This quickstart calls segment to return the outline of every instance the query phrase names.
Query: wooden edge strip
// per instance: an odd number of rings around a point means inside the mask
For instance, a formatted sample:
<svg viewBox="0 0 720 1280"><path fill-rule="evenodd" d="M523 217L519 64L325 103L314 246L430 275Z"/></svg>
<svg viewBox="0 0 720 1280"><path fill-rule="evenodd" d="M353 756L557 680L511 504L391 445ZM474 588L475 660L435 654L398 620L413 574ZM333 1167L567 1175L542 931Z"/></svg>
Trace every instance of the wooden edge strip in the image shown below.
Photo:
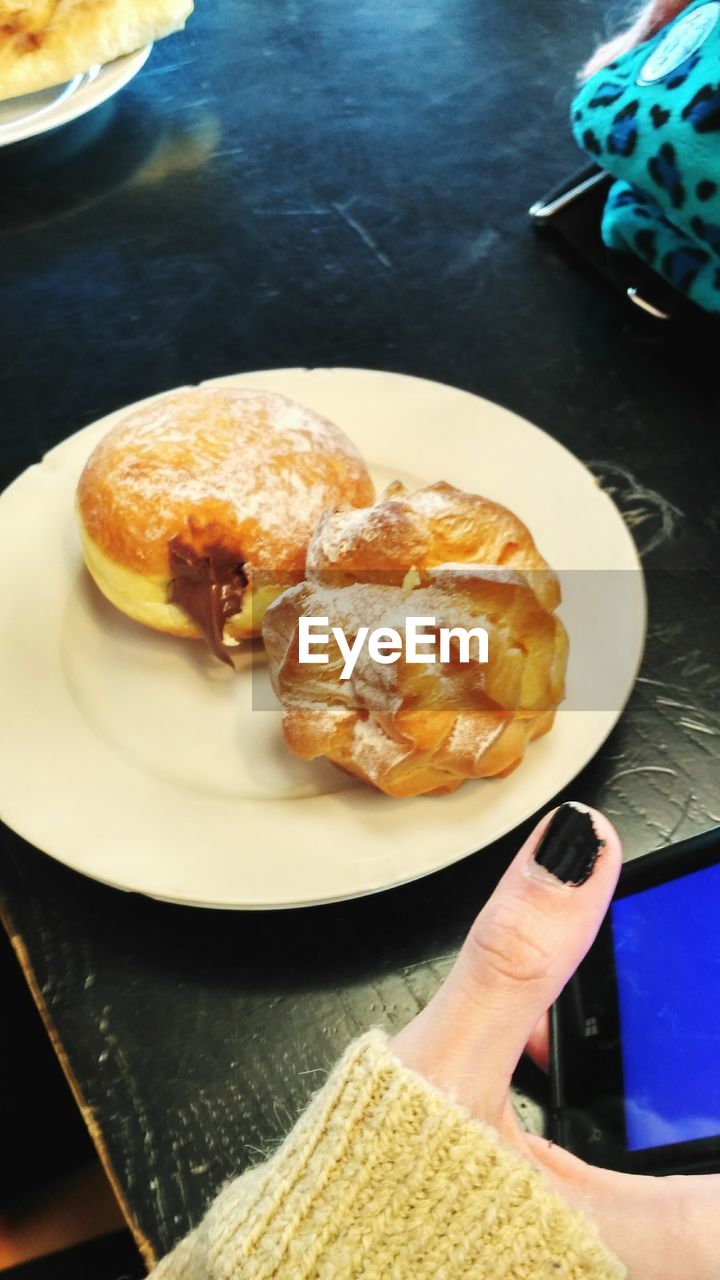
<svg viewBox="0 0 720 1280"><path fill-rule="evenodd" d="M101 1164L116 1197L128 1227L149 1271L157 1261L157 1256L151 1243L141 1230L134 1217L113 1167L102 1133L93 1110L87 1103L65 1051L36 977L28 950L22 937L16 929L4 903L0 899L0 920L8 936L37 1009L74 1098L97 1152Z"/></svg>

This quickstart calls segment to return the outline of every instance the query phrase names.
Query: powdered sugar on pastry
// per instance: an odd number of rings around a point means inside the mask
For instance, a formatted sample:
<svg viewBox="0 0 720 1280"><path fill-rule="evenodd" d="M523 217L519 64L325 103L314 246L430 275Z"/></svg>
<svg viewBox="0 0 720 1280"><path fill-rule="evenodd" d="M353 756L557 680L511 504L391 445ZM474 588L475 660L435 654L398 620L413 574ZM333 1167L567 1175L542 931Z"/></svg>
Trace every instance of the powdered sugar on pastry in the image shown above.
<svg viewBox="0 0 720 1280"><path fill-rule="evenodd" d="M391 769L411 755L413 750L412 744L399 742L390 738L372 718L356 720L353 732L351 753L353 761L372 781L376 782Z"/></svg>
<svg viewBox="0 0 720 1280"><path fill-rule="evenodd" d="M504 507L441 482L411 495L397 482L370 508L327 512L320 521L309 547L307 581L283 594L269 609L263 631L272 681L282 703L284 732L293 750L306 759L322 754L389 794L401 797L454 789L466 779L502 775L518 766L530 741L550 729L563 696L568 637L554 611L559 601L559 585L521 521ZM298 639L301 619L322 619L341 630L346 651L352 645L354 662L346 677L340 642L327 641L328 663L308 666L301 660ZM445 630L448 648L424 662L410 661L406 644L410 618L421 620L425 634ZM353 645L364 631L394 631L394 658L380 662L366 640L356 654ZM462 655L456 631L483 633L488 652ZM355 720L323 721L320 707L341 699ZM307 710L308 697L318 708L317 716Z"/></svg>
<svg viewBox="0 0 720 1280"><path fill-rule="evenodd" d="M340 503L354 505L370 502L374 492L364 463L353 443L328 419L276 393L248 388L210 386L177 390L129 412L97 446L80 480L79 499L86 531L110 559L142 573L168 573L168 540L179 536L201 551L204 544L219 543L255 567L273 572L303 568L308 540L322 512Z"/></svg>
<svg viewBox="0 0 720 1280"><path fill-rule="evenodd" d="M348 579L365 580L374 573L388 574L387 581L394 583L411 569L427 569L446 564L502 567L524 572L544 607L555 608L560 598L557 578L539 553L526 526L506 507L478 495L465 493L442 481L410 493L401 482L395 481L371 507L351 511L344 509L326 514L318 524L308 549L308 574L319 580L329 570L346 575Z"/></svg>

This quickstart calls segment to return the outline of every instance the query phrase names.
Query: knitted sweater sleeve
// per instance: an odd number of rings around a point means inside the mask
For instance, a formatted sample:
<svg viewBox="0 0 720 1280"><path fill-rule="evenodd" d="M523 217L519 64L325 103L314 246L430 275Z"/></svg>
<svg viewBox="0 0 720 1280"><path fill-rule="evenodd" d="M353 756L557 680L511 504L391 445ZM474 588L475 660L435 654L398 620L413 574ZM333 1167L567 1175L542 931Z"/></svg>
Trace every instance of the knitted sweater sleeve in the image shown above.
<svg viewBox="0 0 720 1280"><path fill-rule="evenodd" d="M560 1199L542 1174L396 1058L382 1033L376 1030L353 1043L278 1151L263 1165L255 1167L225 1187L198 1226L152 1272L151 1280L363 1280L623 1280L626 1271L601 1244L594 1226Z"/></svg>

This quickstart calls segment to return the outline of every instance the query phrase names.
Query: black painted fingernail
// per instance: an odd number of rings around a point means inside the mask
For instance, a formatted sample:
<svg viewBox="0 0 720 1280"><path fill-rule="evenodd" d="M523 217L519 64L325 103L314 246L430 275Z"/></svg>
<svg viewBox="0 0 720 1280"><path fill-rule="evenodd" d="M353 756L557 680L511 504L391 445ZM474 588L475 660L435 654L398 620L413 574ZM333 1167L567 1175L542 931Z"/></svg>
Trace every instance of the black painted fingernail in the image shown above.
<svg viewBox="0 0 720 1280"><path fill-rule="evenodd" d="M556 811L535 852L535 861L565 884L576 886L581 885L589 879L604 843L596 834L590 813L566 802Z"/></svg>

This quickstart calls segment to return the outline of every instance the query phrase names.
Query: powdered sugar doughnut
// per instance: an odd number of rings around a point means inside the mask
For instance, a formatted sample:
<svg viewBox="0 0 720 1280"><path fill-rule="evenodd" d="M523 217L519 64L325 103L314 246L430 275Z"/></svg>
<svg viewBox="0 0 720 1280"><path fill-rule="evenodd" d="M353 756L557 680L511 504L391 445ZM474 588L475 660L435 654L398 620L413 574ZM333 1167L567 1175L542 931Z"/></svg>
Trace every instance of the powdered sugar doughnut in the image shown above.
<svg viewBox="0 0 720 1280"><path fill-rule="evenodd" d="M308 541L321 514L331 506L361 506L373 501L374 490L364 462L351 441L329 420L279 394L247 388L207 386L177 390L130 411L97 446L82 473L77 492L77 511L86 565L103 594L128 616L155 629L186 637L204 635L215 652L227 661L226 645L259 633L265 608L304 568Z"/></svg>

